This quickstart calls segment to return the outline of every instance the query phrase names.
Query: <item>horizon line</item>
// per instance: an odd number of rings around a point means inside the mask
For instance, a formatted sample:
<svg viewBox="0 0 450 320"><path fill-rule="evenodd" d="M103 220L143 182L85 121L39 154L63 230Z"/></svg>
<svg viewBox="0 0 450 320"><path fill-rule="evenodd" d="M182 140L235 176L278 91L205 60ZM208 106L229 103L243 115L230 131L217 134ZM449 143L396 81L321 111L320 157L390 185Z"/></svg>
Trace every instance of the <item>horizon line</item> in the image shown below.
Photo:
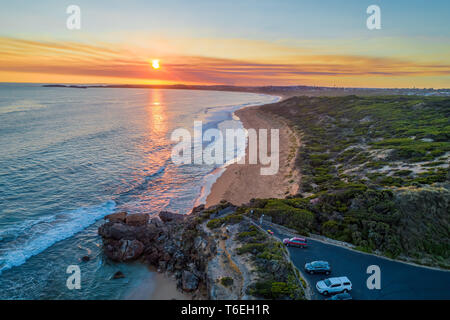
<svg viewBox="0 0 450 320"><path fill-rule="evenodd" d="M68 82L10 82L0 81L0 84L24 84L47 85L54 85L83 86L88 87L101 86L105 87L118 86L128 86L151 87L173 87L177 86L192 87L222 87L245 88L297 88L301 87L308 88L316 88L339 89L359 89L382 90L450 90L450 87L442 87L438 88L434 87L369 87L360 86L362 87L346 86L326 86L304 85L244 85L218 84L188 84L184 83L170 84L155 84L123 83L90 83Z"/></svg>

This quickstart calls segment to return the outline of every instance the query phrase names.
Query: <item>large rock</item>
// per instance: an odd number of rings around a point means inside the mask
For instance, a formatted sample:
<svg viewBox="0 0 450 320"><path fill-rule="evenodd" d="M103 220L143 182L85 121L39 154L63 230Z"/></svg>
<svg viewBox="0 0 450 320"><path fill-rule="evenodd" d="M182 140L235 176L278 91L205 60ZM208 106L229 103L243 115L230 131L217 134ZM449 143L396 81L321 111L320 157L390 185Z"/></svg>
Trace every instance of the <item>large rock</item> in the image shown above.
<svg viewBox="0 0 450 320"><path fill-rule="evenodd" d="M182 274L181 282L181 286L184 291L189 292L195 291L198 287L199 281L198 277L191 272L186 270L184 270Z"/></svg>
<svg viewBox="0 0 450 320"><path fill-rule="evenodd" d="M135 260L136 259L143 253L144 249L144 245L138 240L122 240L124 239L120 240L121 244L122 258L123 261Z"/></svg>
<svg viewBox="0 0 450 320"><path fill-rule="evenodd" d="M159 237L161 230L155 226L153 225L145 225L147 226L135 227L135 238L140 241L144 243L149 245Z"/></svg>
<svg viewBox="0 0 450 320"><path fill-rule="evenodd" d="M134 226L142 226L147 224L149 220L149 215L147 214L130 214L126 216L125 222L127 225Z"/></svg>
<svg viewBox="0 0 450 320"><path fill-rule="evenodd" d="M174 221L176 222L180 221L180 222L184 220L185 215L174 213L166 211L161 211L159 214L159 218L164 222L170 222Z"/></svg>
<svg viewBox="0 0 450 320"><path fill-rule="evenodd" d="M127 212L122 211L124 212L121 212L110 214L106 216L105 215L105 219L110 221L111 222L125 222L125 220L128 214L127 213Z"/></svg>
<svg viewBox="0 0 450 320"><path fill-rule="evenodd" d="M122 239L119 241L115 241L113 240L108 242L104 248L105 253L107 257L115 261L129 261L134 260L140 257L144 250L144 245L138 240L128 240Z"/></svg>
<svg viewBox="0 0 450 320"><path fill-rule="evenodd" d="M104 244L104 252L108 258L114 261L120 262L122 257L122 254L119 249L120 247L119 242L117 241L108 241L108 242Z"/></svg>
<svg viewBox="0 0 450 320"><path fill-rule="evenodd" d="M193 208L191 212L192 215L195 215L203 211L204 209L205 211L205 206L206 205L202 204L198 206Z"/></svg>
<svg viewBox="0 0 450 320"><path fill-rule="evenodd" d="M111 238L115 240L126 239L131 239L135 238L136 228L131 226L126 225L122 223L112 223L110 222L99 227L99 234L104 238Z"/></svg>
<svg viewBox="0 0 450 320"><path fill-rule="evenodd" d="M157 216L156 217L152 217L149 222L150 225L154 225L155 227L160 228L164 226L164 224L162 220Z"/></svg>
<svg viewBox="0 0 450 320"><path fill-rule="evenodd" d="M163 254L164 254L163 252L156 249L156 248L152 248L147 251L149 251L146 256L146 261L151 265L157 266L161 264L159 263L163 261L165 262L167 262L162 259Z"/></svg>
<svg viewBox="0 0 450 320"><path fill-rule="evenodd" d="M133 214L119 213L108 216L108 221L99 227L98 231L103 240L105 254L110 260L121 262L139 259L158 268L158 270L178 274L179 288L187 292L196 291L205 281L206 265L216 244L199 228L197 217L202 214L203 207L196 207L192 214L184 215L168 212L162 212L157 216L151 217L146 214Z"/></svg>

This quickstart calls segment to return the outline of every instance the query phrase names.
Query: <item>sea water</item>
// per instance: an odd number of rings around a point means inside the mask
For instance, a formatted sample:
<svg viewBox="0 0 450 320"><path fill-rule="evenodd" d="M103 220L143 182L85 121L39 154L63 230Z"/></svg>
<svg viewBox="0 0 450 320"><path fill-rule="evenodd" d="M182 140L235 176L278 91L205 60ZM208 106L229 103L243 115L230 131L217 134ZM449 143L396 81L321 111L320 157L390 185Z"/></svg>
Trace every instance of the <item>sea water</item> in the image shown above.
<svg viewBox="0 0 450 320"><path fill-rule="evenodd" d="M155 214L162 210L188 214L194 205L204 201L211 185L223 170L219 165L173 165L170 155L175 142L170 140L170 134L177 128L192 129L194 121L202 121L204 128L235 128L242 124L232 117L235 110L247 106L274 102L277 98L261 94L183 90L98 88L52 88L26 84L0 84L0 299L121 299L143 279L149 277L148 269L139 264L116 264L105 258L101 251L102 242L96 232L105 215L118 211ZM81 289L69 290L66 285L67 276L66 270L69 265L79 265L81 272ZM112 281L111 276L119 270L125 273L125 278ZM83 263L82 256L89 256L90 260Z"/></svg>

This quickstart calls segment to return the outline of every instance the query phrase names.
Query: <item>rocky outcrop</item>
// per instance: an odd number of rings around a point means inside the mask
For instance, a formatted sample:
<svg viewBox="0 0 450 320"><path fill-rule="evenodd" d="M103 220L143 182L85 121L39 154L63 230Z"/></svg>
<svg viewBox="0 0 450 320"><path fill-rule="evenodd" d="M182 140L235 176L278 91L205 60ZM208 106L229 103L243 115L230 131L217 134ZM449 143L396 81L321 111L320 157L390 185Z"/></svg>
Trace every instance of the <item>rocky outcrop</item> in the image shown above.
<svg viewBox="0 0 450 320"><path fill-rule="evenodd" d="M129 214L121 212L107 216L107 222L98 228L98 232L103 240L103 248L106 256L112 260L121 262L139 259L144 262L155 267L162 272L167 272L175 275L180 289L187 292L207 292L207 286L206 267L209 260L216 252L215 243L201 228L198 219L203 210L203 207L193 209L191 215L184 215L168 212L161 212L158 216L152 217L145 214Z"/></svg>
<svg viewBox="0 0 450 320"><path fill-rule="evenodd" d="M125 217L126 219L127 213L125 212L117 212L119 213L114 213L106 216L105 219L106 219L112 222L125 222Z"/></svg>
<svg viewBox="0 0 450 320"><path fill-rule="evenodd" d="M130 215L126 215L125 222L127 225L134 226L138 226L145 225L148 223L149 219L149 215L147 214L132 214Z"/></svg>
<svg viewBox="0 0 450 320"><path fill-rule="evenodd" d="M172 221L176 222L180 222L184 220L185 216L183 215L178 214L170 212L165 211L161 211L159 214L159 218L164 222L172 222Z"/></svg>
<svg viewBox="0 0 450 320"><path fill-rule="evenodd" d="M199 280L197 276L191 272L184 270L182 273L181 283L182 287L183 290L187 292L191 292L197 289L198 288Z"/></svg>
<svg viewBox="0 0 450 320"><path fill-rule="evenodd" d="M119 240L113 240L108 243L104 248L105 253L107 257L115 261L129 261L134 260L140 257L144 250L144 244L138 240L131 240L121 239Z"/></svg>

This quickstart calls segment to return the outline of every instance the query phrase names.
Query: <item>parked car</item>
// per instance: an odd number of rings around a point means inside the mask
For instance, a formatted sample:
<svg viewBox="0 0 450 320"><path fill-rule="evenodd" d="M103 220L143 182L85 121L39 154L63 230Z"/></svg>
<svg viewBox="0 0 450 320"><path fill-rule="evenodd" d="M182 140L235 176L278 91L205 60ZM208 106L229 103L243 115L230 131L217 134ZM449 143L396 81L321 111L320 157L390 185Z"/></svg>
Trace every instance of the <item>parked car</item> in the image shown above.
<svg viewBox="0 0 450 320"><path fill-rule="evenodd" d="M332 277L334 278L330 278L317 282L316 287L320 294L327 295L344 292L346 293L352 290L352 284L350 280L346 277Z"/></svg>
<svg viewBox="0 0 450 320"><path fill-rule="evenodd" d="M299 238L295 237L290 239L287 238L283 240L283 244L287 246L291 246L305 248L307 247L307 240L303 238Z"/></svg>
<svg viewBox="0 0 450 320"><path fill-rule="evenodd" d="M312 261L314 262L306 263L304 268L307 273L312 274L316 274L320 273L328 275L331 273L331 268L328 262L324 261Z"/></svg>
<svg viewBox="0 0 450 320"><path fill-rule="evenodd" d="M347 300L352 300L352 296L348 293L341 293L334 295L330 298L327 300L340 300L338 301Z"/></svg>

